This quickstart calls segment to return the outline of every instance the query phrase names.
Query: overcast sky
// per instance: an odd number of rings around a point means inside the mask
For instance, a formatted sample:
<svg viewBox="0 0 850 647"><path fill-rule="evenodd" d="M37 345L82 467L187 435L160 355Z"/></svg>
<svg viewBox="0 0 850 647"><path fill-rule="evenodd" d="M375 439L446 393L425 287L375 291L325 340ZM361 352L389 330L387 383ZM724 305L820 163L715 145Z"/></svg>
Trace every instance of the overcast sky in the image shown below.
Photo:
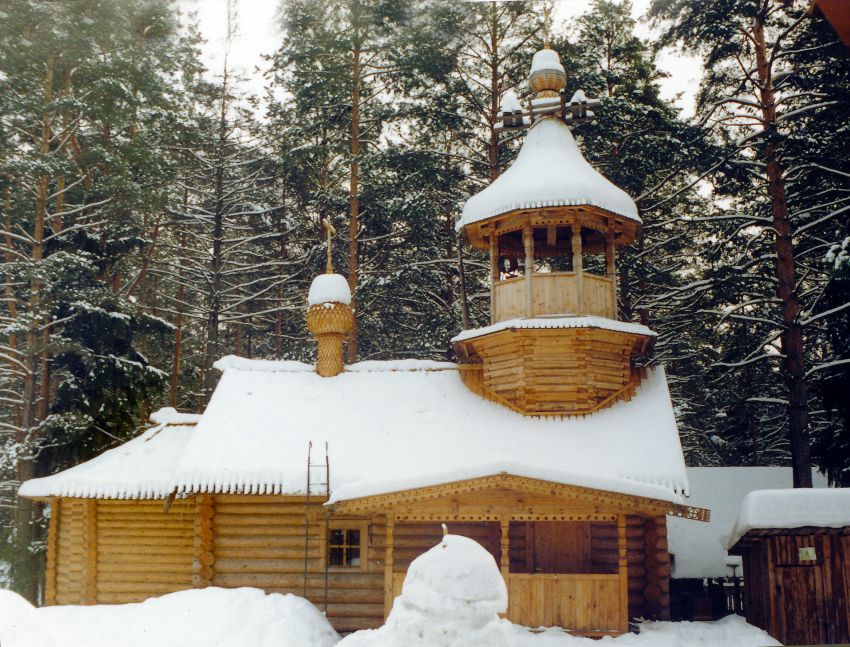
<svg viewBox="0 0 850 647"><path fill-rule="evenodd" d="M249 92L261 93L263 85L262 72L266 65L261 56L273 52L279 43L280 37L275 18L278 5L278 0L237 0L238 26L237 36L232 45L229 59L234 70L247 79ZM660 83L662 98L670 98L682 94L676 103L686 117L693 114L694 97L701 75L700 61L675 51L664 51L659 58L659 66L671 76ZM214 75L221 70L224 49L223 44L226 31L226 0L178 0L178 4L183 11L195 11L198 15L201 32L207 41L204 47L204 61ZM560 24L567 23L576 16L585 12L590 4L589 0L556 0L555 21ZM640 20L648 7L650 0L633 0L633 16ZM637 32L642 38L651 37L650 29L645 25L639 25Z"/></svg>

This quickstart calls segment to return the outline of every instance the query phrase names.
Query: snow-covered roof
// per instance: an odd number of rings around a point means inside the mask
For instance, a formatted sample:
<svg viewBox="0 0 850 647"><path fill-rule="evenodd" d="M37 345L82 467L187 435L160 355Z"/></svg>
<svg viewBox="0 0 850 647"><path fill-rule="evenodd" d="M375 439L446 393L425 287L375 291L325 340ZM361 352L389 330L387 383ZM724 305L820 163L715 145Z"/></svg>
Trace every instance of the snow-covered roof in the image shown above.
<svg viewBox="0 0 850 647"><path fill-rule="evenodd" d="M507 320L479 328L465 330L451 339L452 343L479 337L504 330L515 329L554 329L577 328L598 328L653 337L657 334L646 326L639 324L619 321L597 316L559 316L540 316L532 318L519 318Z"/></svg>
<svg viewBox="0 0 850 647"><path fill-rule="evenodd" d="M328 442L331 486L337 500L345 487L352 497L445 482L460 473L516 471L566 483L593 483L595 487L678 502L688 485L665 376L659 368L652 372L633 399L586 417L567 419L528 418L476 396L463 385L458 371L452 364L425 362L370 362L366 367L355 365L331 380L303 370L292 371L292 363L252 363L242 360L237 363L221 362L225 372L175 471L174 486L180 491L279 493L304 493L306 485L306 462L308 441L318 451Z"/></svg>
<svg viewBox="0 0 850 647"><path fill-rule="evenodd" d="M173 492L305 493L308 442L321 463L328 442L332 499L340 500L503 473L681 503L688 484L664 370L652 369L630 402L621 402L587 417L561 418L525 417L480 397L465 388L455 363L411 360L357 363L335 378L320 378L311 366L297 362L260 361L229 357L216 363L223 375L197 427L159 427L86 463L56 475L26 483L20 493L28 496L163 497Z"/></svg>
<svg viewBox="0 0 850 647"><path fill-rule="evenodd" d="M173 409L169 411L160 410L150 417L163 421L131 440L90 460L51 476L29 480L22 484L19 490L19 495L33 497L61 496L66 497L136 499L165 498L172 490L171 483L177 463L191 437L194 421L188 420L201 417L190 414L180 414ZM168 422L173 418L180 422Z"/></svg>
<svg viewBox="0 0 850 647"><path fill-rule="evenodd" d="M530 73L533 74L540 71L547 70L555 70L565 74L565 70L560 61L558 53L553 49L545 48L538 51L533 55Z"/></svg>
<svg viewBox="0 0 850 647"><path fill-rule="evenodd" d="M669 549L673 556L673 578L717 578L731 575L732 571L727 565L741 565L741 556L729 555L726 548L730 533L744 497L754 490L788 488L792 483L792 471L790 467L688 467L687 471L690 487L689 505L711 509L710 523L695 524L686 519L672 517L668 518L668 533ZM813 481L816 488L827 488L827 478L813 469Z"/></svg>
<svg viewBox="0 0 850 647"><path fill-rule="evenodd" d="M515 162L490 185L467 201L457 225L458 229L473 223L514 210L556 206L588 205L604 209L618 215L640 222L636 205L632 198L596 171L583 157L567 125L557 118L542 118L531 127Z"/></svg>
<svg viewBox="0 0 850 647"><path fill-rule="evenodd" d="M749 493L744 499L727 544L730 549L750 530L773 529L790 529L807 527L834 528L850 527L850 489L818 489L801 488L795 489L760 490Z"/></svg>

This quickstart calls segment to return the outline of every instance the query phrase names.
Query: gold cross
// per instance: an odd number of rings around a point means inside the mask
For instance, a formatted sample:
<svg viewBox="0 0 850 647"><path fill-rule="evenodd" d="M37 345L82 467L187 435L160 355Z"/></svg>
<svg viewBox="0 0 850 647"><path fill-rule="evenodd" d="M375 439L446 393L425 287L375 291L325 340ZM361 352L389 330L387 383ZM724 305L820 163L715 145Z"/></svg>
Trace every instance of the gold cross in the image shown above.
<svg viewBox="0 0 850 647"><path fill-rule="evenodd" d="M334 273L332 258L332 252L331 241L332 235L336 233L335 229L328 218L323 218L322 222L327 234L327 256L326 273L330 274Z"/></svg>

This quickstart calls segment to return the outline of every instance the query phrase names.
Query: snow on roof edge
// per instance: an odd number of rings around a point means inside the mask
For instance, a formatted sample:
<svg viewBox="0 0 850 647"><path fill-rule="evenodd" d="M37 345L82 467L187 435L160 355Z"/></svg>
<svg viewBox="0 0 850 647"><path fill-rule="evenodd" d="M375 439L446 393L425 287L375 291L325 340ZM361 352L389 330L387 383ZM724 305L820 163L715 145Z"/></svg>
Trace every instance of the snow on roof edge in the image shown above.
<svg viewBox="0 0 850 647"><path fill-rule="evenodd" d="M521 329L545 329L586 328L595 327L614 331L656 337L656 333L646 326L640 324L619 321L597 316L577 316L566 315L559 316L511 319L482 327L463 331L451 339L451 343L459 342L512 328Z"/></svg>
<svg viewBox="0 0 850 647"><path fill-rule="evenodd" d="M739 514L734 524L727 543L727 550L732 549L750 530L771 529L789 529L809 527L841 528L850 526L850 489L833 488L792 488L790 489L756 490L746 495L742 502Z"/></svg>
<svg viewBox="0 0 850 647"><path fill-rule="evenodd" d="M149 421L157 425L195 425L200 419L202 414L196 414L180 412L173 407L163 407L149 415Z"/></svg>
<svg viewBox="0 0 850 647"><path fill-rule="evenodd" d="M221 358L214 363L214 367L220 371L231 370L263 372L281 372L296 373L315 372L315 365L289 360L278 360L250 359L232 355L228 355ZM400 359L396 360L367 360L344 366L344 372L381 372L404 371L443 370L457 370L457 365L451 362L414 359Z"/></svg>
<svg viewBox="0 0 850 647"><path fill-rule="evenodd" d="M653 483L632 479L625 477L618 479L565 471L536 468L512 462L497 462L463 469L429 473L403 479L375 480L360 480L340 486L333 491L326 505L348 500L386 494L503 474L592 489L609 491L634 496L655 499L678 504L686 504L681 493L687 488L683 483Z"/></svg>

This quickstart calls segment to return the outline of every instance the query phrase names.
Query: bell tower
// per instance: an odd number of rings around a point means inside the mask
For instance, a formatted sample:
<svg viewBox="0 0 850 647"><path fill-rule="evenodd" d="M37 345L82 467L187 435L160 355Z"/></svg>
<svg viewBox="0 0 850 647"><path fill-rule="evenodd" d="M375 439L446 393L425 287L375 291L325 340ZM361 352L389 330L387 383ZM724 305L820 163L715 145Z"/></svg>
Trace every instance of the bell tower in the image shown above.
<svg viewBox="0 0 850 647"><path fill-rule="evenodd" d="M656 334L643 325L618 321L615 248L633 243L642 224L635 203L626 193L607 180L583 158L569 127L591 118L598 101L588 100L580 90L566 100L566 75L556 52L545 47L534 55L529 81L535 96L524 111L514 96L507 96L501 111L501 129L530 128L515 163L490 185L467 201L457 226L471 246L490 252L491 326L465 331L453 339L454 350L467 367L463 379L472 390L526 415L585 415L632 396L642 377L633 360L650 352Z"/></svg>

